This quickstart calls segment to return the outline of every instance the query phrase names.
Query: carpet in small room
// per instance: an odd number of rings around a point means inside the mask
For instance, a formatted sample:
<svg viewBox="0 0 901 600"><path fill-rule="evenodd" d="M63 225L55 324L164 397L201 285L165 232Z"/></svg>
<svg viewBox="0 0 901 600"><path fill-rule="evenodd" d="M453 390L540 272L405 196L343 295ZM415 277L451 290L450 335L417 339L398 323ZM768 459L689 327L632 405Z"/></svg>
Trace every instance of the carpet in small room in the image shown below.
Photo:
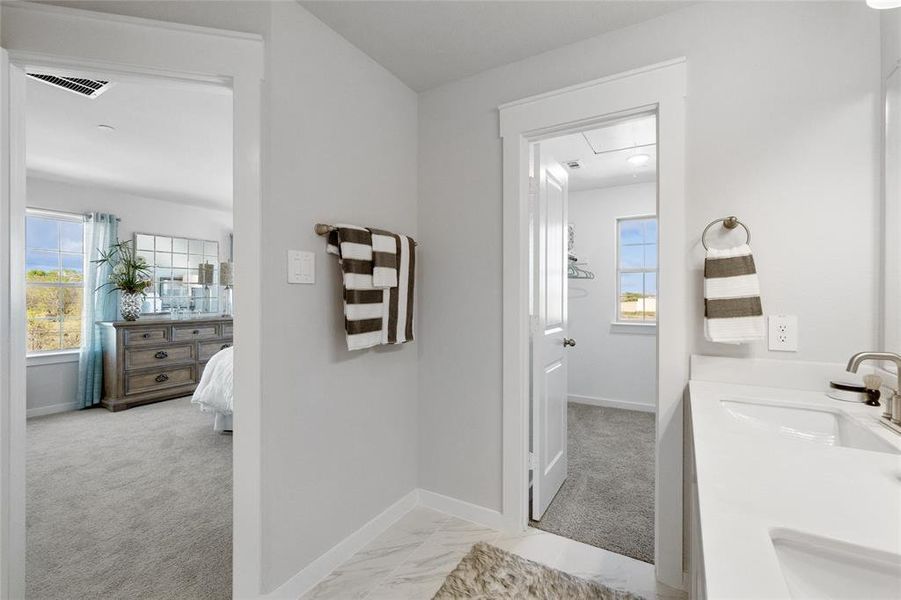
<svg viewBox="0 0 901 600"><path fill-rule="evenodd" d="M232 552L232 437L212 431L212 415L201 413L186 397L114 413L97 408L30 419L27 424L27 508L26 597L33 600L173 599L216 600L231 598Z"/></svg>
<svg viewBox="0 0 901 600"><path fill-rule="evenodd" d="M654 562L654 523L655 415L650 413L571 403L568 407L568 474L565 482L540 521L530 523L533 527L650 563Z"/></svg>

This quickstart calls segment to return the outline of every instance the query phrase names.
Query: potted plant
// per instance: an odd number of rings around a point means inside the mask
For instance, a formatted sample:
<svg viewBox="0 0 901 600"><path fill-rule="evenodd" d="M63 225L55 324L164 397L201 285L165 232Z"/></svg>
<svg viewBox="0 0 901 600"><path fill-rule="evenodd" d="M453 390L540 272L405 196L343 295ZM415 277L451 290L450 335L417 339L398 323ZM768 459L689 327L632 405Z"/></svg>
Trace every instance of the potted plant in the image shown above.
<svg viewBox="0 0 901 600"><path fill-rule="evenodd" d="M100 286L98 290L107 286L111 287L110 292L117 290L121 291L120 300L120 311L124 320L135 321L140 315L146 288L152 285L151 270L143 257L137 256L133 243L129 241L120 241L115 244L111 245L107 251L99 250L100 258L95 261L98 265L107 264L111 270L108 281Z"/></svg>

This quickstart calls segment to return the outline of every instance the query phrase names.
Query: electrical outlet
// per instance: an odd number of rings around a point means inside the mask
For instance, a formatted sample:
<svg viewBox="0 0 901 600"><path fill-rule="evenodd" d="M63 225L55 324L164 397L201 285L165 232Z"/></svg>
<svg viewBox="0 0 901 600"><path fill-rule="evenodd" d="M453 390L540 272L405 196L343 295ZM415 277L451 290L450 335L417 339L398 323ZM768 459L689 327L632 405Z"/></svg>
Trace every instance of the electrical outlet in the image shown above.
<svg viewBox="0 0 901 600"><path fill-rule="evenodd" d="M793 315L770 315L768 318L768 346L770 351L794 352L798 352L798 317Z"/></svg>

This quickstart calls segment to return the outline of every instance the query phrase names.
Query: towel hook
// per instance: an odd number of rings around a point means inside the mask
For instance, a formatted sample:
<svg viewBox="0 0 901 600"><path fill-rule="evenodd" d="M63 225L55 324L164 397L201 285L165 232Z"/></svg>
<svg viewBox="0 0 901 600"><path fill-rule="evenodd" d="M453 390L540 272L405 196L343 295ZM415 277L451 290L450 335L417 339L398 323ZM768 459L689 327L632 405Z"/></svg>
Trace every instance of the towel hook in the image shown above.
<svg viewBox="0 0 901 600"><path fill-rule="evenodd" d="M709 230L717 223L722 222L724 229L733 230L739 225L746 231L746 244L749 244L751 236L749 228L735 216L727 216L727 217L716 219L709 223L703 231L701 238L702 244L706 251L710 249L706 242L706 236Z"/></svg>

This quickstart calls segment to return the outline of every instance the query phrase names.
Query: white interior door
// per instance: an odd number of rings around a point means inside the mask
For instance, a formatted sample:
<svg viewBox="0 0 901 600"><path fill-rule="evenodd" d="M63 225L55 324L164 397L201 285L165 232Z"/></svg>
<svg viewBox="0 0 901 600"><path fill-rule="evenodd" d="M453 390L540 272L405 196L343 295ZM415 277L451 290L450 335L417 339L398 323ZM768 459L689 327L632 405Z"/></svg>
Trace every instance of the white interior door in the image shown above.
<svg viewBox="0 0 901 600"><path fill-rule="evenodd" d="M535 520L539 520L564 482L567 474L567 374L566 347L574 342L566 338L567 310L567 172L549 156L542 155L540 144L534 144L533 148L534 182L536 189L533 220L534 282L534 312L532 322L532 486L531 516Z"/></svg>

